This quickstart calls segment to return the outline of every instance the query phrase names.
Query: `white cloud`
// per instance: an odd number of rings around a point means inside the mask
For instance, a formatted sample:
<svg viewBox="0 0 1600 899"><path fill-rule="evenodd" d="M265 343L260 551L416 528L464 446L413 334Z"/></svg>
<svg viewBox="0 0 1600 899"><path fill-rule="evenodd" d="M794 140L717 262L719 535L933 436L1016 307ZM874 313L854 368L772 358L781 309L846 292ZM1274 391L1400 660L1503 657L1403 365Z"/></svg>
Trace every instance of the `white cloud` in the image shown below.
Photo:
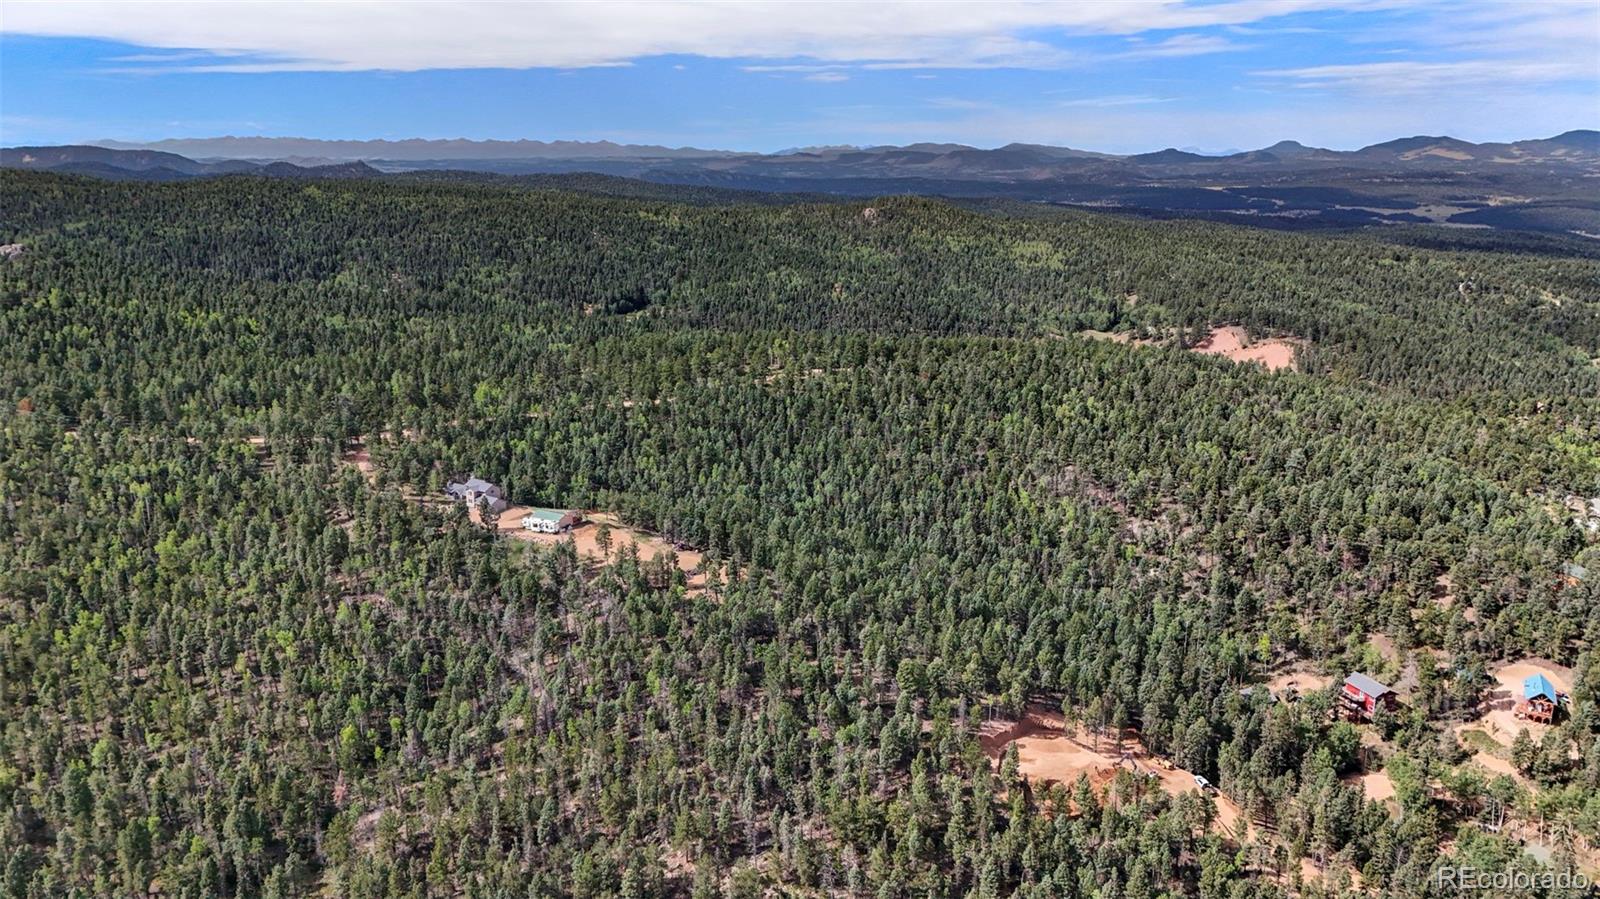
<svg viewBox="0 0 1600 899"><path fill-rule="evenodd" d="M762 64L746 65L741 67L743 71L761 73L810 73L832 71L847 68L846 64L807 64L795 63L793 64Z"/></svg>
<svg viewBox="0 0 1600 899"><path fill-rule="evenodd" d="M1143 95L1114 95L1108 96L1082 98L1063 101L1057 105L1068 107L1085 107L1106 108L1122 106L1134 106L1170 102L1172 98Z"/></svg>
<svg viewBox="0 0 1600 899"><path fill-rule="evenodd" d="M992 102L956 97L932 97L925 102L928 107L939 109L964 110L991 110L998 107Z"/></svg>
<svg viewBox="0 0 1600 899"><path fill-rule="evenodd" d="M953 75L953 70L1020 68L1069 72L1069 93L996 95L992 100L917 97L897 107L842 106L793 111L805 121L780 121L772 109L739 121L674 122L678 135L640 134L639 140L736 146L768 134L776 147L798 142L961 141L986 145L1013 140L1142 151L1168 145L1263 146L1285 136L1330 146L1352 146L1405 133L1450 133L1469 139L1506 139L1593 125L1600 100L1600 3L1590 0L1156 0L879 2L558 0L399 0L1 0L0 33L98 38L144 48L104 61L121 72L414 71L447 68L549 68L568 71L670 55L731 60L748 71L836 84L871 70L902 70L905 78L935 79L923 93L962 93L987 82ZM1234 67L1190 65L1194 83L1174 80L1163 60L1245 50L1236 40L1277 52L1242 77ZM60 124L64 137L81 138L114 127ZM871 93L817 88L816 95L871 99ZM1221 89L1249 95L1243 104L1212 102ZM12 114L0 118L0 130L27 124ZM1320 10L1336 13L1312 18L1291 15Z"/></svg>
<svg viewBox="0 0 1600 899"><path fill-rule="evenodd" d="M1180 34L1154 44L1137 44L1129 50L1118 55L1122 58L1164 58L1193 56L1248 49L1244 46L1214 35Z"/></svg>
<svg viewBox="0 0 1600 899"><path fill-rule="evenodd" d="M307 0L289 3L260 0L76 0L7 0L0 30L18 34L89 37L148 47L229 54L208 62L139 60L139 64L167 70L244 72L324 70L339 71L451 68L571 68L623 64L640 57L674 54L740 59L808 59L892 68L1058 67L1072 58L1053 43L1024 35L1118 35L1247 24L1313 9L1366 7L1386 0L1100 0L1086 4L1020 0L819 4L786 0L721 4L715 0L507 3L490 0L422 0L380 4L347 0ZM1214 51L1218 38L1183 36L1151 46L1173 53Z"/></svg>
<svg viewBox="0 0 1600 899"><path fill-rule="evenodd" d="M1407 58L1340 63L1267 70L1254 74L1302 88L1333 89L1382 94L1439 94L1577 81L1588 82L1591 92L1600 80L1600 5L1590 0L1547 0L1521 3L1463 2L1444 9L1422 7L1429 15L1414 16L1391 29L1361 38L1397 41L1404 45L1375 51L1373 55Z"/></svg>
<svg viewBox="0 0 1600 899"><path fill-rule="evenodd" d="M1480 60L1437 62L1403 61L1327 65L1257 72L1262 76L1284 79L1301 88L1349 88L1386 94L1427 93L1456 90L1475 85L1536 84L1600 77L1596 63L1571 60L1532 61L1524 60Z"/></svg>

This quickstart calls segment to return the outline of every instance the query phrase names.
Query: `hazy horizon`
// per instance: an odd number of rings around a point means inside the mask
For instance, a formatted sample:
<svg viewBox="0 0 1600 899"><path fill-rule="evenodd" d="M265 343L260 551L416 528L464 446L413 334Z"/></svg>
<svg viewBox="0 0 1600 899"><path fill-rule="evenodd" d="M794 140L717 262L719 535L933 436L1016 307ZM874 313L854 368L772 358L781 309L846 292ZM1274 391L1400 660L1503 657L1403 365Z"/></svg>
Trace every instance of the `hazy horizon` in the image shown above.
<svg viewBox="0 0 1600 899"><path fill-rule="evenodd" d="M837 143L798 145L768 150L726 146L678 145L562 137L480 138L456 136L448 137L373 138L353 137L312 137L296 134L269 135L261 134L218 134L214 135L174 136L145 140L102 137L62 143L90 146L159 147L163 145L228 141L303 141L333 144L360 143L382 143L397 144L410 142L496 144L535 143L547 145L572 144L610 144L622 147L659 147L674 151L696 151L767 155L834 147L848 147L865 150L879 147L950 144L985 150L997 149L1014 144L1046 145L1037 142L1004 140L987 143L970 143L959 141L917 141L900 144L856 143ZM1420 132L1394 135L1379 141L1348 146L1315 145L1290 135L1258 146L1237 145L1224 148L1164 145L1116 153L1092 146L1047 145L1060 148L1113 155L1135 155L1173 149L1211 156L1219 156L1264 149L1280 142L1295 142L1310 148L1347 152L1390 141L1426 137L1466 140L1455 134L1424 134ZM1470 143L1505 143L1553 138L1572 132L1597 130L1584 125L1546 134L1521 134L1498 140L1478 140Z"/></svg>
<svg viewBox="0 0 1600 899"><path fill-rule="evenodd" d="M1345 150L1412 135L1445 135L1480 143L1543 137L1600 125L1600 8L1592 4L1338 0L1054 4L834 5L821 15L816 4L461 4L57 3L11 0L0 28L0 80L7 88L0 140L9 145L117 141L147 143L182 135L268 135L320 139L575 140L769 152L800 146L952 142L981 147L1030 142L1124 154L1178 147L1216 153L1292 141Z"/></svg>

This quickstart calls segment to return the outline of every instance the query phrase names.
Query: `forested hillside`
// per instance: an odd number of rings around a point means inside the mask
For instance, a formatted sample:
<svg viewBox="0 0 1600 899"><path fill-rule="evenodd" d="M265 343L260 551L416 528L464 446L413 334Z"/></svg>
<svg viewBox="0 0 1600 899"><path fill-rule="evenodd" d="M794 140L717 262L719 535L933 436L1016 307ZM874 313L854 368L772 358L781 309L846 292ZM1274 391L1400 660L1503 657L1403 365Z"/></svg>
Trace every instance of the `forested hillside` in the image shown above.
<svg viewBox="0 0 1600 899"><path fill-rule="evenodd" d="M1565 504L1600 494L1600 273L1592 258L1540 252L1300 235L1079 214L994 215L926 200L782 205L683 203L490 185L227 178L174 184L122 183L0 172L0 298L0 637L0 895L534 896L838 894L882 897L1424 895L1442 858L1535 869L1511 824L1541 829L1563 863L1593 864L1600 839L1600 578L1561 580L1562 565L1600 566L1595 534ZM1247 825L1218 825L1207 793L1169 794L1126 772L1107 784L1045 782L1021 772L1015 743L992 765L979 731L1048 707L1101 741L1130 741L1218 785ZM619 546L597 565L570 546L512 542L438 497L445 478L470 472L495 480L520 503L602 510L705 554L706 589L691 588L673 563ZM1456 729L1479 713L1497 663L1531 656L1573 670L1569 712L1498 779L1474 767ZM1282 702L1261 686L1288 667L1336 675L1377 666L1412 680L1403 710L1367 726L1332 720L1330 690ZM1184 351L1222 323L1298 341L1297 371L1274 372ZM1395 798L1364 797L1358 777L1381 757ZM348 463L355 444L370 452L372 477Z"/></svg>

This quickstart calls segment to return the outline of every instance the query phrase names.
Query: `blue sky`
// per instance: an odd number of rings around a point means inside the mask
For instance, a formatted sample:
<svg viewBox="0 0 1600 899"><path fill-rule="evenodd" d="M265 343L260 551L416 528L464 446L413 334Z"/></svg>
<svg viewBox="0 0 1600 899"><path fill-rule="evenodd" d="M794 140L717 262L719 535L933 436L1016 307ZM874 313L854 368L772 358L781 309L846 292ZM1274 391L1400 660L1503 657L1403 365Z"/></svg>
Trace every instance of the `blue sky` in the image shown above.
<svg viewBox="0 0 1600 899"><path fill-rule="evenodd" d="M957 141L986 147L1022 140L1128 153L1174 146L1217 150L1263 146L1285 137L1340 149L1424 132L1482 141L1535 137L1600 125L1600 3L1464 0L1099 0L1083 3L500 2L272 3L249 0L8 2L0 26L0 144L237 135L373 138L582 139L758 150L817 144Z"/></svg>

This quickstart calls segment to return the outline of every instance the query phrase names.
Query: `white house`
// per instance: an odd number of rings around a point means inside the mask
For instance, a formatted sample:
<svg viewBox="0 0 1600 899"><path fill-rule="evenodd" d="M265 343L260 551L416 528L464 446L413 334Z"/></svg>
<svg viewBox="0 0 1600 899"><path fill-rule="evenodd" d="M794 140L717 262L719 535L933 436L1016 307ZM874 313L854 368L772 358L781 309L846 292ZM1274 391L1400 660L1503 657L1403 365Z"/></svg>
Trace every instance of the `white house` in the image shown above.
<svg viewBox="0 0 1600 899"><path fill-rule="evenodd" d="M542 508L533 508L524 516L521 522L525 530L541 533L564 533L581 522L582 518L578 511Z"/></svg>
<svg viewBox="0 0 1600 899"><path fill-rule="evenodd" d="M455 500L486 507L489 512L497 513L506 510L508 503L504 498L501 489L496 485L474 476L463 479L452 480L445 485L444 492Z"/></svg>

